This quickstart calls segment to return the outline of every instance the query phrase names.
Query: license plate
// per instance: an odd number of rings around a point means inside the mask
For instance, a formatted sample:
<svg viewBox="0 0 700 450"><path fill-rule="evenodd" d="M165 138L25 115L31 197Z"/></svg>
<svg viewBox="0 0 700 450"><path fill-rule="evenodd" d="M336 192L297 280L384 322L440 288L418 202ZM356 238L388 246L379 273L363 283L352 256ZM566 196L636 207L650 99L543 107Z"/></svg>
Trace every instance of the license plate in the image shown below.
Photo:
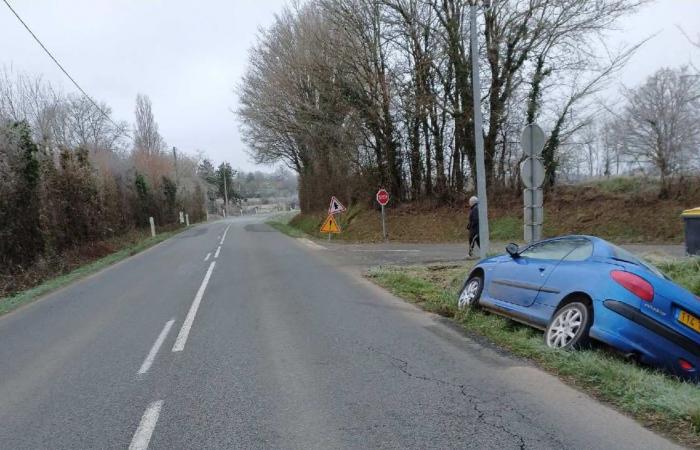
<svg viewBox="0 0 700 450"><path fill-rule="evenodd" d="M679 318L678 316L678 321L683 324L700 333L700 318L694 316L684 311L680 311Z"/></svg>

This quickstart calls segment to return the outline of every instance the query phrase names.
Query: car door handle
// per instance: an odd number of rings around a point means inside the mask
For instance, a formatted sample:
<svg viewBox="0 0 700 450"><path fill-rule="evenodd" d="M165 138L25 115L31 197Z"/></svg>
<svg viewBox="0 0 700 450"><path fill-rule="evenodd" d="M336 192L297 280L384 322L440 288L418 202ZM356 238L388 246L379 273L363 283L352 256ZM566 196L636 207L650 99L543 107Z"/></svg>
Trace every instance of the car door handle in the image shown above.
<svg viewBox="0 0 700 450"><path fill-rule="evenodd" d="M543 273L547 270L546 269L545 267L540 267L537 269L541 272L539 273Z"/></svg>

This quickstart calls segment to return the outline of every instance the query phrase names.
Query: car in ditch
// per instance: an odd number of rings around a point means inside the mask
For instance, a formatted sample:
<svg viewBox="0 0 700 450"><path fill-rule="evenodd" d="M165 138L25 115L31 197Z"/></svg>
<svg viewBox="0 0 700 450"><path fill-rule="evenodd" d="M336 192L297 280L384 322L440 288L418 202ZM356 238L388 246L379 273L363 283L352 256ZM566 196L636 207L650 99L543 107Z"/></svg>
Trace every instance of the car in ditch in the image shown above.
<svg viewBox="0 0 700 450"><path fill-rule="evenodd" d="M538 242L522 248L510 243L506 248L507 254L481 260L469 274L459 294L458 305L461 309L479 307L543 330L546 346L565 350L579 348L594 340L600 341L645 364L663 368L684 378L700 381L700 298L676 284L658 269L629 252L602 239L590 236L565 236Z"/></svg>

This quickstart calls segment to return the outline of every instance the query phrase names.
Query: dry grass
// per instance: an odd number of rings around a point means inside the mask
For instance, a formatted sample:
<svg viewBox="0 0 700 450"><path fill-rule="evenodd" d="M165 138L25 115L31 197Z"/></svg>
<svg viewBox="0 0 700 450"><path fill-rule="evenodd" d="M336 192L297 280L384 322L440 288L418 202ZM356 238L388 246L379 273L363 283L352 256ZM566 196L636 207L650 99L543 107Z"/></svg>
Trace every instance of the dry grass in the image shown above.
<svg viewBox="0 0 700 450"><path fill-rule="evenodd" d="M627 181L611 181L588 186L562 187L547 194L545 200L545 236L571 234L592 234L621 243L679 243L683 241L683 223L680 217L682 210L700 205L700 191L689 190L686 194L662 201L654 192ZM434 206L428 203L416 204L410 203L387 209L387 224L389 236L392 241L409 242L441 242L464 241L468 238L466 228L468 209L466 204L460 203L450 206ZM522 240L522 199L509 194L499 194L490 199L489 207L491 236L494 241ZM355 206L346 213L340 215L340 224L344 231L337 239L360 242L378 242L382 240L381 227L381 216L379 210ZM299 215L291 221L291 225L312 236L323 237L317 232L326 214L321 213Z"/></svg>

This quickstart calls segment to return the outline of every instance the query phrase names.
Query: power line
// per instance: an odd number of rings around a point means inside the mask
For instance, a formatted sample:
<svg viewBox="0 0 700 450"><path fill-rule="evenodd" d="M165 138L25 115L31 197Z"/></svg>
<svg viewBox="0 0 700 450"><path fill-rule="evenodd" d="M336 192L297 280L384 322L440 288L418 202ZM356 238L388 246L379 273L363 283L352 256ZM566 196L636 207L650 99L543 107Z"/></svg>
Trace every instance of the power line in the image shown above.
<svg viewBox="0 0 700 450"><path fill-rule="evenodd" d="M3 0L3 1L9 9L45 52L54 62L80 92L89 100L91 104L125 136L131 137L127 131L116 123L105 111L100 108L97 104L74 79L53 55L35 34L13 8L7 0Z"/></svg>

